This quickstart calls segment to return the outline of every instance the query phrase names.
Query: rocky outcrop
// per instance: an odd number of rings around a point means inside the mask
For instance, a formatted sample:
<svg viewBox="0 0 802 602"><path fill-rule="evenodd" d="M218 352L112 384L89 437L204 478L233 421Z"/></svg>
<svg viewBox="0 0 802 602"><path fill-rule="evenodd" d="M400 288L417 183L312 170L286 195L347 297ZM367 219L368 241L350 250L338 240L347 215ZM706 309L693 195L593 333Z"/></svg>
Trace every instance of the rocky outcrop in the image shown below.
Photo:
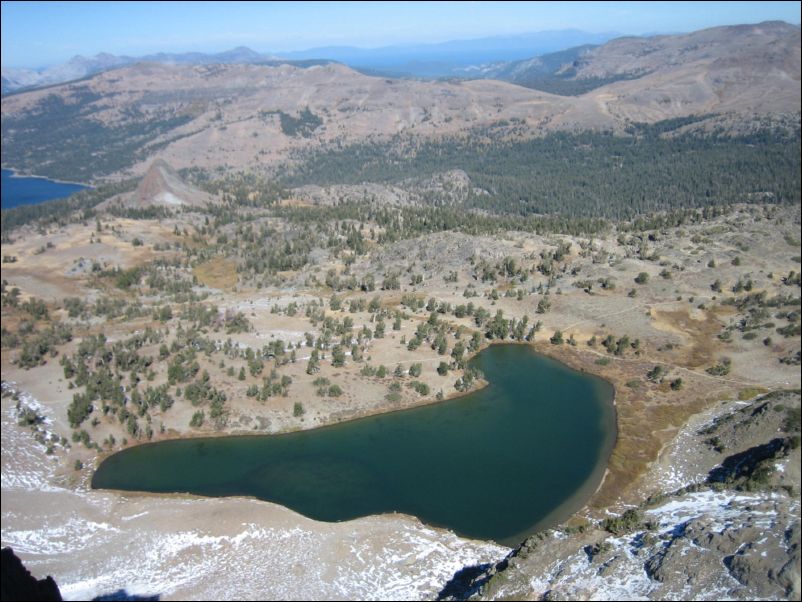
<svg viewBox="0 0 802 602"><path fill-rule="evenodd" d="M442 590L440 599L450 600L471 599L539 599L562 600L600 599L687 599L706 600L729 599L800 599L800 546L799 503L786 494L759 493L746 495L704 489L671 498L660 506L645 511L644 526L617 538L595 528L582 534L555 530L530 538L499 564L476 571L462 571Z"/></svg>
<svg viewBox="0 0 802 602"><path fill-rule="evenodd" d="M210 195L184 182L174 169L163 160L157 159L152 164L138 185L131 200L135 206L148 206L153 205L171 207L186 205L202 206L212 201Z"/></svg>
<svg viewBox="0 0 802 602"><path fill-rule="evenodd" d="M175 170L165 161L161 159L155 159L133 192L115 197L99 205L100 209L114 207L138 210L152 208L161 208L171 210L179 209L186 206L204 207L217 201L213 196L185 182Z"/></svg>
<svg viewBox="0 0 802 602"><path fill-rule="evenodd" d="M440 593L440 599L543 599L554 600L593 599L800 599L799 391L772 393L720 417L696 433L699 440L721 449L718 465L708 466L708 480L644 502L637 512L627 512L629 520L609 519L596 526L575 530L553 530L530 537L501 562L489 567L470 567L459 572Z"/></svg>
<svg viewBox="0 0 802 602"><path fill-rule="evenodd" d="M0 553L1 563L2 584L0 588L0 599L10 601L14 600L27 601L61 601L62 597L55 581L51 576L38 580L25 568L20 559L16 556L11 548L3 548Z"/></svg>

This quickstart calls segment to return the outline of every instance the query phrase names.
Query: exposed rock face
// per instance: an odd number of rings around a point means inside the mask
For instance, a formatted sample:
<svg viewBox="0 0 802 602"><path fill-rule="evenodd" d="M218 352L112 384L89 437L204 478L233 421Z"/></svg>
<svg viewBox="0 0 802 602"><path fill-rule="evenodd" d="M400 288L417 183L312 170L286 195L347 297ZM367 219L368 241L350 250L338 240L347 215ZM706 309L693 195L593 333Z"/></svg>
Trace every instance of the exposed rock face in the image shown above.
<svg viewBox="0 0 802 602"><path fill-rule="evenodd" d="M684 523L675 526L670 520L663 524L675 530L668 541L661 541L645 549L654 552L644 564L646 575L664 586L656 588L660 596L683 596L687 591L694 598L716 595L739 598L777 598L790 597L799 590L799 522L794 516L795 503L784 496L764 499L760 496L735 496L727 502L727 506L719 505ZM700 492L670 503L676 506L683 503L692 504L718 494ZM660 517L665 506L649 513ZM798 565L794 579L794 565ZM723 511L725 517L723 522L720 515Z"/></svg>
<svg viewBox="0 0 802 602"><path fill-rule="evenodd" d="M56 583L53 578L49 576L44 579L38 580L25 568L20 559L16 556L11 548L4 548L0 554L1 562L2 584L0 588L0 598L4 601L9 600L32 601L61 601L62 597Z"/></svg>
<svg viewBox="0 0 802 602"><path fill-rule="evenodd" d="M176 171L165 161L157 158L150 166L134 191L113 198L101 204L99 208L104 209L114 205L134 209L143 209L151 207L161 207L172 210L179 209L184 206L192 206L203 207L217 201L213 196L183 181Z"/></svg>
<svg viewBox="0 0 802 602"><path fill-rule="evenodd" d="M742 494L705 490L680 496L644 513L646 522L653 529L640 529L619 537L607 537L600 530L571 536L555 530L530 538L501 563L471 576L469 580L455 578L441 593L441 599L540 599L561 600L646 598L651 599L798 599L800 590L800 555L799 502L784 494Z"/></svg>
<svg viewBox="0 0 802 602"><path fill-rule="evenodd" d="M204 205L212 200L208 194L185 183L175 171L163 160L157 159L152 164L138 186L132 199L137 206L146 206L153 205L171 207L177 207L183 205Z"/></svg>

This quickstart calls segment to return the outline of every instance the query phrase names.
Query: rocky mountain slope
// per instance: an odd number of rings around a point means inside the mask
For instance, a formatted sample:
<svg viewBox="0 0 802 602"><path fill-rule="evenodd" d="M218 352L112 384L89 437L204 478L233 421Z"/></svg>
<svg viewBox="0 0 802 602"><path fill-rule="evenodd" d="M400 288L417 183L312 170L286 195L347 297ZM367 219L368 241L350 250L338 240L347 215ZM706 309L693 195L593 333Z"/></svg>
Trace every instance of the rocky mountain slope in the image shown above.
<svg viewBox="0 0 802 602"><path fill-rule="evenodd" d="M784 103L794 100L784 96L793 89L792 81L799 87L800 59L800 27L782 22L766 22L758 24L718 27L681 35L644 37L621 37L600 46L580 46L560 52L520 61L490 65L478 72L481 77L501 79L536 89L563 94L578 95L620 80L636 80L631 83L614 86L617 103L626 100L639 106L662 93L667 104L680 102L690 104L707 101L718 105L716 110L741 110L757 103L761 97L770 97L777 103L772 110L781 110ZM633 94L651 91L649 95L637 98Z"/></svg>
<svg viewBox="0 0 802 602"><path fill-rule="evenodd" d="M301 68L285 65L274 67L251 65L177 66L142 64L101 74L83 82L3 98L3 151L22 169L43 169L50 163L75 165L72 174L100 175L114 173L134 165L134 171L143 171L156 154L175 166L258 168L288 157L293 151L388 137L403 133L427 137L451 134L505 120L528 124L529 130L549 121L593 127L609 121L591 99L572 99L569 106L562 106L559 98L494 80L459 83L404 81L365 76L338 64Z"/></svg>
<svg viewBox="0 0 802 602"><path fill-rule="evenodd" d="M463 70L462 75L468 78L500 79L535 89L567 95L578 95L603 84L597 79L587 80L586 86L578 85L568 72L571 66L597 46L586 44L556 52L516 61L501 62L469 67Z"/></svg>
<svg viewBox="0 0 802 602"><path fill-rule="evenodd" d="M800 529L799 510L800 463L799 432L800 395L797 391L772 393L749 403L733 402L704 424L687 427L666 452L675 479L679 475L683 488L652 494L639 508L631 508L618 517L609 517L597 525L584 523L530 537L498 565L465 568L441 591L441 599L703 599L800 599Z"/></svg>
<svg viewBox="0 0 802 602"><path fill-rule="evenodd" d="M608 77L612 75L631 75L643 73L663 73L693 65L706 64L714 70L738 65L747 70L755 70L765 66L791 75L799 71L800 28L781 21L772 21L751 25L740 25L710 28L683 35L646 37L622 37L595 48L582 55L572 67L578 79L593 77Z"/></svg>
<svg viewBox="0 0 802 602"><path fill-rule="evenodd" d="M800 106L800 30L788 24L770 24L711 29L689 35L617 40L592 50L576 61L574 79L637 78L609 83L577 97L560 96L493 80L458 82L406 81L367 76L337 63L304 67L288 65L191 65L139 64L96 75L86 80L3 98L2 152L11 167L55 176L87 179L131 170L142 174L156 155L177 167L262 169L311 149L328 148L400 135L433 139L491 128L511 137L537 136L549 131L595 129L623 132L632 122L652 122L691 115L728 114L725 126L771 115L798 115Z"/></svg>
<svg viewBox="0 0 802 602"><path fill-rule="evenodd" d="M110 199L102 204L100 208L119 207L142 209L152 207L161 207L175 209L184 206L204 207L217 201L213 196L187 183L163 159L157 159L150 166L133 192L119 195Z"/></svg>

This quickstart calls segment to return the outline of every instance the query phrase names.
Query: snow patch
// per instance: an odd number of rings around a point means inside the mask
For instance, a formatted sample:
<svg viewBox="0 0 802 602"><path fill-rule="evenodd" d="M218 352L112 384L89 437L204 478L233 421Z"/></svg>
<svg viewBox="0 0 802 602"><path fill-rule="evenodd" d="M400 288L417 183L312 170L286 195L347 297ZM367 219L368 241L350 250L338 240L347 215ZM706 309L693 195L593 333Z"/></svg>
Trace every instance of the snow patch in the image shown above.
<svg viewBox="0 0 802 602"><path fill-rule="evenodd" d="M154 202L168 205L177 206L184 205L185 201L170 192L165 191L160 193L153 198Z"/></svg>

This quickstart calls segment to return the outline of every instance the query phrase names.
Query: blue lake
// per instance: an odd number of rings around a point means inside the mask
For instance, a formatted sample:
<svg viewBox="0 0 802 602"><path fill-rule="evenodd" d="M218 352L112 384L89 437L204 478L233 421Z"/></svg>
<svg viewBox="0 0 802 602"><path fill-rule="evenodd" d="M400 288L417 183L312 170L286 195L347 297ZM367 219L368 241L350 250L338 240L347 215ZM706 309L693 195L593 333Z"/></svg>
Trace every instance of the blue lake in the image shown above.
<svg viewBox="0 0 802 602"><path fill-rule="evenodd" d="M25 205L36 204L52 200L64 198L88 187L77 184L57 182L43 178L23 177L14 177L12 170L2 169L2 185L0 197L2 210Z"/></svg>
<svg viewBox="0 0 802 602"><path fill-rule="evenodd" d="M599 378L573 370L522 345L496 345L484 350L471 362L483 371L490 386L464 397L414 409L390 413L323 428L280 435L227 437L168 441L129 448L107 458L93 476L92 487L167 493L185 492L209 496L251 496L279 503L316 520L339 521L375 514L401 512L417 516L426 523L447 527L463 535L515 545L526 535L564 520L586 502L601 481L617 434L612 385Z"/></svg>

